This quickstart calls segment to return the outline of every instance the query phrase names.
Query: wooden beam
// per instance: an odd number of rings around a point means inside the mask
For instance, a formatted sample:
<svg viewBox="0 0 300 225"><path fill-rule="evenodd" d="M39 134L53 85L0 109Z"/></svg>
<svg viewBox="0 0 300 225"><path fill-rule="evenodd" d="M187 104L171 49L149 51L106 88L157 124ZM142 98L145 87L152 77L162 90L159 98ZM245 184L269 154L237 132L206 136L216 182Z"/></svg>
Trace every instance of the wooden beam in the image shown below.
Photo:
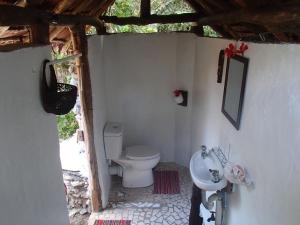
<svg viewBox="0 0 300 225"><path fill-rule="evenodd" d="M39 47L43 45L39 45L30 43L17 43L15 44L10 44L1 46L0 44L0 52L8 52L16 50L23 48L26 48Z"/></svg>
<svg viewBox="0 0 300 225"><path fill-rule="evenodd" d="M151 4L150 0L141 0L140 9L140 17L144 17L146 18L150 16L151 12Z"/></svg>
<svg viewBox="0 0 300 225"><path fill-rule="evenodd" d="M212 10L210 8L209 11L207 11L200 5L199 1L191 0L186 0L191 6L191 7L195 9L196 12L200 15L202 16L200 18L211 15L207 12L212 12ZM226 38L231 38L235 37L231 35L227 30L225 31L224 27L223 27L219 25L211 25L211 27L223 37ZM200 27L203 27L203 25L198 23L196 24Z"/></svg>
<svg viewBox="0 0 300 225"><path fill-rule="evenodd" d="M76 0L61 0L56 6L53 12L57 14L63 13L67 8L76 2ZM66 27L64 26L59 26L61 27L57 27L52 30L51 29L50 36L50 41L51 41L59 35ZM82 10L82 3L75 7L71 13L72 14L74 15L77 12ZM103 29L104 25L100 27L95 27L98 29ZM82 1L85 2L87 1Z"/></svg>
<svg viewBox="0 0 300 225"><path fill-rule="evenodd" d="M66 27L64 26L58 26L53 29L52 30L50 34L50 39L49 37L50 41L51 41L59 35Z"/></svg>
<svg viewBox="0 0 300 225"><path fill-rule="evenodd" d="M99 17L105 10L109 8L109 6L116 0L95 0L94 2L95 6L94 4L93 6L89 13L90 16L94 16Z"/></svg>
<svg viewBox="0 0 300 225"><path fill-rule="evenodd" d="M103 26L103 23L99 19L87 16L57 14L53 14L49 12L36 9L32 8L24 8L15 6L7 5L0 5L0 26L12 26L27 25L31 25L39 23L45 23L59 25L66 25L64 26L80 24L87 25L91 25L97 27Z"/></svg>
<svg viewBox="0 0 300 225"><path fill-rule="evenodd" d="M246 9L236 10L232 12L219 14L205 17L199 19L198 23L205 25L227 25L244 22L246 23L250 23L264 25L274 25L286 23L291 23L300 22L300 4L296 4L292 5L291 4L287 5L277 6L262 8L250 9Z"/></svg>
<svg viewBox="0 0 300 225"><path fill-rule="evenodd" d="M73 2L74 4L75 0L60 0L59 3L58 2L53 10L53 13L58 14L58 13L62 13L65 9L72 5Z"/></svg>
<svg viewBox="0 0 300 225"><path fill-rule="evenodd" d="M40 5L45 1L43 0L24 0L26 1L26 5L29 6L34 6L32 7Z"/></svg>
<svg viewBox="0 0 300 225"><path fill-rule="evenodd" d="M19 0L13 5L23 7L26 5L26 1L24 0ZM9 28L9 26L3 26L5 27L0 27L0 38Z"/></svg>
<svg viewBox="0 0 300 225"><path fill-rule="evenodd" d="M30 27L30 37L31 43L38 44L49 44L49 24L35 24Z"/></svg>
<svg viewBox="0 0 300 225"><path fill-rule="evenodd" d="M9 41L15 42L19 42L23 43L22 40L28 37L23 35L21 36L16 36L4 37L0 37L0 42L11 42Z"/></svg>
<svg viewBox="0 0 300 225"><path fill-rule="evenodd" d="M99 181L98 172L97 159L94 141L93 115L92 90L90 73L88 61L88 51L87 40L85 32L85 27L82 25L77 25L72 28L72 39L74 50L82 53L82 56L77 62L79 66L78 68L79 92L81 103L83 116L85 139L90 170L90 183L92 204L92 208L93 212L99 212L101 208L102 210L101 191Z"/></svg>
<svg viewBox="0 0 300 225"><path fill-rule="evenodd" d="M183 13L185 14L167 15L156 15L154 14L147 17L126 17L106 16L100 16L100 19L104 21L106 23L111 23L119 25L126 25L130 24L139 25L144 25L156 23L164 24L173 23L194 22L198 21L200 17L199 14L195 13Z"/></svg>
<svg viewBox="0 0 300 225"><path fill-rule="evenodd" d="M281 42L287 42L289 41L289 37L282 32L275 32L277 31L273 32L270 28L269 26L265 26L266 30L269 30L267 31L272 32L275 37ZM248 2L244 2L247 0L238 0L240 1L236 2L240 7L245 8L248 6L248 7L254 4L253 3L255 4L255 2L250 3ZM254 33L260 34L258 33L262 33L264 32L259 32L259 29L250 29L254 31ZM247 27L251 26L251 24L248 24Z"/></svg>
<svg viewBox="0 0 300 225"><path fill-rule="evenodd" d="M91 4L92 4L93 0L84 0L83 2L82 0L74 10L72 10L72 14L76 14L80 13L84 10Z"/></svg>
<svg viewBox="0 0 300 225"><path fill-rule="evenodd" d="M60 53L64 54L67 53L67 52L72 45L72 38L70 38L63 46L60 51Z"/></svg>

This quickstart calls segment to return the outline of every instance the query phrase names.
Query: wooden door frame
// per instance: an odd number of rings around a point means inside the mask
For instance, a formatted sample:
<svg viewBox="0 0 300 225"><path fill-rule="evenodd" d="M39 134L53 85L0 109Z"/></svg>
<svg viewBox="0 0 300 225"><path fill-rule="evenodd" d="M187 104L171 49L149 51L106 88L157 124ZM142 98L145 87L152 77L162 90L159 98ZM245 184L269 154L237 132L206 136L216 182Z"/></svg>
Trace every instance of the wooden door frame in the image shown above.
<svg viewBox="0 0 300 225"><path fill-rule="evenodd" d="M92 211L94 212L98 212L103 209L102 205L101 194L101 190L99 182L98 169L97 158L94 140L93 113L92 91L91 82L90 72L88 60L88 47L87 38L84 25L76 25L71 28L73 49L75 54L80 52L82 55L76 62L77 67L78 81L78 87L81 104L81 108L83 117L84 137L89 165L89 185L91 193Z"/></svg>

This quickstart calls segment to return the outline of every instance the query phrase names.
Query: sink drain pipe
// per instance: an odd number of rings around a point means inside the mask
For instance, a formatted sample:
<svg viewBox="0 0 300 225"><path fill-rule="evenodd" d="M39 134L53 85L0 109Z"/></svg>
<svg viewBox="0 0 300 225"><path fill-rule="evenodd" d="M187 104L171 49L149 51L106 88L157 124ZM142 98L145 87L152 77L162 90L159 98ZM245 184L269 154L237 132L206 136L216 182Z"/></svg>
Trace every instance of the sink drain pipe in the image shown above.
<svg viewBox="0 0 300 225"><path fill-rule="evenodd" d="M216 201L216 207L215 212L216 210L215 217L215 225L224 225L224 216L225 210L226 195L224 191L218 191L207 198L206 197L206 191L202 190L201 193L202 203L204 207L208 210L212 210L214 206L214 202Z"/></svg>

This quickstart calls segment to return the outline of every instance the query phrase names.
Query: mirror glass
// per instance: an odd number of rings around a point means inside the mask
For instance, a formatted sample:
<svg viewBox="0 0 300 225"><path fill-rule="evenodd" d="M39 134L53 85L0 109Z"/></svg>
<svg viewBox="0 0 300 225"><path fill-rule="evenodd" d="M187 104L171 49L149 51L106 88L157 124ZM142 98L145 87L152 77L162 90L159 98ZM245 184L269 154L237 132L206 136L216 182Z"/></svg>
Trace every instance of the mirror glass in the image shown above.
<svg viewBox="0 0 300 225"><path fill-rule="evenodd" d="M248 59L240 56L235 56L227 60L226 77L223 98L222 111L231 123L238 129L239 129L241 113L243 101L244 93L246 78L248 63Z"/></svg>

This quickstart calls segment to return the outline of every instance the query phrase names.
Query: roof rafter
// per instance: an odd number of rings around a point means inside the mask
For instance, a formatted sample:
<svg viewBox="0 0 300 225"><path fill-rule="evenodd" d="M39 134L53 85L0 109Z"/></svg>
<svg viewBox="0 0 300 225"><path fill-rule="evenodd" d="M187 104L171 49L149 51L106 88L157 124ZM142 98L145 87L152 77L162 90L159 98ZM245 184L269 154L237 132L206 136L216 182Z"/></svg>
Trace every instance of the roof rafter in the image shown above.
<svg viewBox="0 0 300 225"><path fill-rule="evenodd" d="M96 27L100 27L104 26L102 22L99 19L87 16L57 14L53 14L49 12L36 9L32 8L24 8L15 6L5 5L0 5L0 26L12 26L27 25L31 25L41 23L45 23L59 25L69 25L80 24L91 25Z"/></svg>
<svg viewBox="0 0 300 225"><path fill-rule="evenodd" d="M104 21L106 23L111 23L119 25L130 25L128 24L135 25L145 25L157 23L164 24L173 23L194 22L198 21L200 17L200 15L196 13L185 13L181 14L163 15L159 15L153 14L149 16L145 17L126 17L106 16L100 16L100 19Z"/></svg>
<svg viewBox="0 0 300 225"><path fill-rule="evenodd" d="M300 3L295 5L284 5L271 8L264 8L244 9L236 10L231 12L225 13L216 14L214 15L201 18L198 22L204 25L215 25L220 24L224 25L229 25L242 22L255 24L262 25L266 25L275 26L279 24L288 23L293 23L297 22L300 23Z"/></svg>

